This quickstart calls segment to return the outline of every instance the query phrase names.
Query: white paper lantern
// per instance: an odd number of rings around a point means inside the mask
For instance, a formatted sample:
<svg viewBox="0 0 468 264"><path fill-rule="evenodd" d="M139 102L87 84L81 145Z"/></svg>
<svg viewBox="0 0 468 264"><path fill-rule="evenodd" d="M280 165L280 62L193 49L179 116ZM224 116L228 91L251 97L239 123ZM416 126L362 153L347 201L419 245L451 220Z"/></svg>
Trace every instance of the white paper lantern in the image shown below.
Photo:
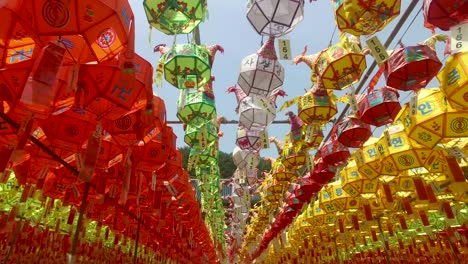
<svg viewBox="0 0 468 264"><path fill-rule="evenodd" d="M234 163L239 170L252 169L254 169L258 164L260 160L258 151L242 150L238 147L235 147L234 151L233 152L233 159Z"/></svg>
<svg viewBox="0 0 468 264"><path fill-rule="evenodd" d="M254 150L258 151L263 147L268 147L268 143L269 144L267 131L265 129L261 130L249 130L242 126L239 126L237 132L236 145L243 150Z"/></svg>
<svg viewBox="0 0 468 264"><path fill-rule="evenodd" d="M238 79L238 83L241 89L248 95L260 95L267 96L275 93L283 83L284 77L284 67L278 62L274 45L274 37L270 37L264 45L254 54L252 54L242 59L240 74Z"/></svg>
<svg viewBox="0 0 468 264"><path fill-rule="evenodd" d="M276 108L275 103L271 97L259 96L246 96L244 92L240 89L234 86L229 88L228 92L234 92L236 96L238 103L238 107L237 111L239 115L239 124L245 128L249 130L264 130L266 126L270 125L274 120L276 116Z"/></svg>
<svg viewBox="0 0 468 264"><path fill-rule="evenodd" d="M304 12L304 0L254 0L247 12L247 18L258 34L278 37L286 34L293 30L296 25L303 20Z"/></svg>

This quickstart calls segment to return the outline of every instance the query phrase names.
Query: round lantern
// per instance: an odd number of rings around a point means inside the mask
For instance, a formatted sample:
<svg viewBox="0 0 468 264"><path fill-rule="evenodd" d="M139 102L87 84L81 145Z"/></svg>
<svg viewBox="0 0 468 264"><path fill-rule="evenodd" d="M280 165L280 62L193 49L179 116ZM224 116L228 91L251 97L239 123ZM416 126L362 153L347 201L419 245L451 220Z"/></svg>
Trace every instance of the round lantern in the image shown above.
<svg viewBox="0 0 468 264"><path fill-rule="evenodd" d="M111 135L107 135L102 138L101 142L99 154L96 165L96 168L103 169L107 169L122 161L123 155L123 149L114 141L113 141ZM86 145L82 148L86 150ZM85 153L85 151L82 152Z"/></svg>
<svg viewBox="0 0 468 264"><path fill-rule="evenodd" d="M179 105L177 115L178 119L182 122L187 124L200 125L216 117L216 111L215 102L214 98L209 97L206 93L202 92L192 89L185 89L181 91L178 103Z"/></svg>
<svg viewBox="0 0 468 264"><path fill-rule="evenodd" d="M468 3L464 0L451 0L447 1L435 0L424 0L423 5L423 13L425 22L425 26L430 28L437 27L445 31L449 31L451 27L462 23L468 19Z"/></svg>
<svg viewBox="0 0 468 264"><path fill-rule="evenodd" d="M359 148L371 137L372 133L370 125L363 123L360 119L352 117L346 117L344 120L338 123L336 132L337 140L342 144L347 147L354 148Z"/></svg>
<svg viewBox="0 0 468 264"><path fill-rule="evenodd" d="M238 84L245 93L247 95L259 95L268 96L275 93L283 83L284 77L284 67L278 62L274 45L274 37L270 37L261 48L257 52L242 59L240 72L238 80Z"/></svg>
<svg viewBox="0 0 468 264"><path fill-rule="evenodd" d="M207 122L199 126L192 124L188 124L185 130L184 142L191 147L192 147L196 144L202 147L202 148L207 145L213 143L218 137L218 130L216 126L210 121Z"/></svg>
<svg viewBox="0 0 468 264"><path fill-rule="evenodd" d="M245 150L253 150L257 151L261 149L265 144L268 145L268 138L267 131L265 130L249 130L243 127L244 126L239 126L237 132L236 144L240 149Z"/></svg>
<svg viewBox="0 0 468 264"><path fill-rule="evenodd" d="M260 96L252 95L254 96L246 96L244 92L240 89L235 86L228 88L228 92L235 92L236 97L238 102L238 106L237 111L239 114L239 124L240 124L247 129L252 130L264 130L266 126L270 125L274 120L276 116L276 109L274 101L270 97Z"/></svg>
<svg viewBox="0 0 468 264"><path fill-rule="evenodd" d="M365 123L379 127L392 122L399 112L401 108L401 106L398 100L399 96L398 92L394 88L385 87L380 89L374 90L369 90L367 95L365 95L360 99L358 103L359 113L359 118Z"/></svg>
<svg viewBox="0 0 468 264"><path fill-rule="evenodd" d="M367 35L371 35L381 30L396 17L400 14L401 0L378 0L371 2L355 0L351 0L349 1L334 1L335 17L339 30L356 36Z"/></svg>
<svg viewBox="0 0 468 264"><path fill-rule="evenodd" d="M258 164L260 160L259 159L259 153L256 151L247 150L243 150L236 146L233 152L233 161L237 168L242 169L247 168L251 169L255 168Z"/></svg>
<svg viewBox="0 0 468 264"><path fill-rule="evenodd" d="M303 20L304 10L304 0L270 0L266 1L258 0L251 1L249 10L247 12L247 18L258 34L278 37L286 34L293 30L295 26Z"/></svg>
<svg viewBox="0 0 468 264"><path fill-rule="evenodd" d="M413 90L417 91L418 90L425 87L437 74L443 65L438 58L436 52L429 45L418 45L416 46L410 46L401 48L393 51L386 63L386 68L385 75L387 82L387 86L400 90L406 91Z"/></svg>
<svg viewBox="0 0 468 264"><path fill-rule="evenodd" d="M332 166L338 166L346 163L348 158L350 157L350 153L348 149L345 146L335 139L331 139L333 140L326 142L320 150L320 153L324 162L329 165Z"/></svg>
<svg viewBox="0 0 468 264"><path fill-rule="evenodd" d="M324 124L328 122L337 112L336 103L329 94L327 90L321 89L313 88L302 96L299 100L298 105L298 115L304 123L309 124Z"/></svg>
<svg viewBox="0 0 468 264"><path fill-rule="evenodd" d="M463 52L459 52L454 54L447 59L445 66L437 76L441 86L442 91L446 94L448 100L453 108L460 109L468 109L468 50Z"/></svg>
<svg viewBox="0 0 468 264"><path fill-rule="evenodd" d="M205 18L207 10L207 0L184 0L180 1L172 0L168 1L164 0L146 0L142 3L144 8L148 22L151 26L164 33L169 35L178 34L187 34L192 32Z"/></svg>
<svg viewBox="0 0 468 264"><path fill-rule="evenodd" d="M450 107L445 100L445 96L438 87L432 89L426 89L419 91L417 99L416 112L411 116L409 108L404 113L404 125L409 137L421 144L430 148L432 148L445 139L466 137L468 133L468 110L455 110Z"/></svg>
<svg viewBox="0 0 468 264"><path fill-rule="evenodd" d="M193 44L176 44L171 48L167 48L163 45L160 45L155 48L155 51L160 51L162 54L157 70L160 71L162 66L165 80L178 89L198 88L208 83L211 78L211 73L210 54L206 46L201 46Z"/></svg>

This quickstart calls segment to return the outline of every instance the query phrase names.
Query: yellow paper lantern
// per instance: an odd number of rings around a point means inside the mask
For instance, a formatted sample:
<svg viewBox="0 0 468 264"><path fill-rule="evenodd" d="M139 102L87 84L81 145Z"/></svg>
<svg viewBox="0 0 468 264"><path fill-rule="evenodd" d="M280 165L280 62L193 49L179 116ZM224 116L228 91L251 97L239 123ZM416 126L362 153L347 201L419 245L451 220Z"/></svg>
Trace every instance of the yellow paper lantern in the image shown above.
<svg viewBox="0 0 468 264"><path fill-rule="evenodd" d="M342 31L347 32L356 36L373 34L381 30L397 16L398 16L400 12L401 0L379 0L371 1L349 0L341 1L334 1L335 17L339 30Z"/></svg>
<svg viewBox="0 0 468 264"><path fill-rule="evenodd" d="M440 71L437 77L440 83L442 91L447 95L447 99L450 103L453 108L460 109L468 109L468 51L462 51L454 54L448 58L444 68Z"/></svg>
<svg viewBox="0 0 468 264"><path fill-rule="evenodd" d="M445 100L445 96L438 87L431 89L424 89L419 92L415 109L402 108L403 116L403 121L406 130L410 138L427 147L432 148L445 139L450 138L468 137L468 109L464 110L454 110Z"/></svg>
<svg viewBox="0 0 468 264"><path fill-rule="evenodd" d="M397 175L399 171L404 171L410 169L426 166L427 159L431 154L433 150L417 143L408 137L402 124L399 124L388 127L384 132L384 134L377 143L377 149L383 165L381 173L387 175Z"/></svg>
<svg viewBox="0 0 468 264"><path fill-rule="evenodd" d="M361 76L367 67L365 56L360 47L359 39L353 37L349 38L344 35L346 34L340 34L340 42L320 52L315 60L313 70L318 79L318 86L326 89L341 90L359 81Z"/></svg>
<svg viewBox="0 0 468 264"><path fill-rule="evenodd" d="M363 146L361 149L356 150L353 154L359 173L365 177L371 180L379 176L382 170L382 164L379 157L376 144L379 139L377 138L371 137Z"/></svg>
<svg viewBox="0 0 468 264"><path fill-rule="evenodd" d="M364 177L362 177L358 170L355 160L349 160L347 165L340 173L340 177L343 189L349 196L353 197L357 197L363 194L369 194L376 193L379 184L377 180L370 180Z"/></svg>

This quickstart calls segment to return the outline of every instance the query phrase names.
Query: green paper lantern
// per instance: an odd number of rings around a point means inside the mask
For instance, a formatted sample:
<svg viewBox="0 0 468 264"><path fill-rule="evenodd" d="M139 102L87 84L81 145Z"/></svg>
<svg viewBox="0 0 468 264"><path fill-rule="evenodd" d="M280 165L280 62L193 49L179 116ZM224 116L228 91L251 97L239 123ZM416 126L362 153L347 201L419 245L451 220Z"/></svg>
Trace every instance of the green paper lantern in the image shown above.
<svg viewBox="0 0 468 264"><path fill-rule="evenodd" d="M187 34L191 32L205 19L207 8L207 0L144 0L143 3L144 8L148 22L151 26L164 33L169 35L180 34Z"/></svg>
<svg viewBox="0 0 468 264"><path fill-rule="evenodd" d="M201 125L188 124L186 128L185 133L184 140L186 144L192 147L196 144L203 146L213 143L217 139L218 135L218 130L216 126L210 121L209 121Z"/></svg>
<svg viewBox="0 0 468 264"><path fill-rule="evenodd" d="M219 153L216 144L211 144L204 148L200 148L198 144L194 144L190 152L189 159L189 167L195 168L198 167L210 167L216 165L217 165L218 159L218 155Z"/></svg>
<svg viewBox="0 0 468 264"><path fill-rule="evenodd" d="M187 90L182 91L178 102L179 106L177 114L178 119L184 123L195 125L201 125L207 122L206 121L214 119L217 115L216 110L214 98L210 98L206 93L197 91L192 89Z"/></svg>
<svg viewBox="0 0 468 264"><path fill-rule="evenodd" d="M160 61L163 61L163 71L165 80L177 88L182 89L186 89L193 88L197 89L208 83L211 79L210 51L204 45L186 44L176 44L170 49L165 50L161 48L159 49L163 54Z"/></svg>

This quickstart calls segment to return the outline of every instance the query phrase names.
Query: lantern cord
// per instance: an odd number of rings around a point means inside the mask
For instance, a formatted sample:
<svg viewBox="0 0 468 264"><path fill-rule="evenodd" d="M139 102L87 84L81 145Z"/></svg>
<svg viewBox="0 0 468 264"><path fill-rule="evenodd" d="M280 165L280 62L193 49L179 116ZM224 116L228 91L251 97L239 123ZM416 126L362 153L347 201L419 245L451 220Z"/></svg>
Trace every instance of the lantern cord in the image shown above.
<svg viewBox="0 0 468 264"><path fill-rule="evenodd" d="M29 139L29 140L37 146L43 151L66 168L73 174L77 176L80 172L75 168L65 161L59 156L40 141L35 137L31 135ZM19 131L20 125L13 120L6 114L2 112L0 112L0 118L2 119L15 129Z"/></svg>
<svg viewBox="0 0 468 264"><path fill-rule="evenodd" d="M274 119L273 124L288 124L291 122L288 120L275 120ZM227 120L220 123L224 124L239 124L239 121L237 120ZM183 124L183 122L179 121L171 120L173 121L166 121L167 124Z"/></svg>
<svg viewBox="0 0 468 264"><path fill-rule="evenodd" d="M332 34L329 42L328 47L331 47L332 45L333 39L337 29L337 26L335 26L335 27Z"/></svg>
<svg viewBox="0 0 468 264"><path fill-rule="evenodd" d="M400 38L398 42L395 44L394 49L401 43L403 38L407 33L411 27L414 23L416 19L419 15L422 9L419 9L416 15L415 15L410 23L406 29L403 33L403 34Z"/></svg>
<svg viewBox="0 0 468 264"><path fill-rule="evenodd" d="M410 15L413 11L416 6L419 2L418 0L412 0L405 12L402 16L393 30L385 42L384 47L387 48L400 30L403 25L407 20ZM356 94L359 94L362 89L363 89L364 85L370 77L372 73L378 65L375 60L364 75L358 86L356 90ZM346 114L350 106L350 105L346 104L344 108L340 115L334 123L336 124L342 120ZM324 139L323 142L326 142L330 138L331 134L330 131Z"/></svg>

